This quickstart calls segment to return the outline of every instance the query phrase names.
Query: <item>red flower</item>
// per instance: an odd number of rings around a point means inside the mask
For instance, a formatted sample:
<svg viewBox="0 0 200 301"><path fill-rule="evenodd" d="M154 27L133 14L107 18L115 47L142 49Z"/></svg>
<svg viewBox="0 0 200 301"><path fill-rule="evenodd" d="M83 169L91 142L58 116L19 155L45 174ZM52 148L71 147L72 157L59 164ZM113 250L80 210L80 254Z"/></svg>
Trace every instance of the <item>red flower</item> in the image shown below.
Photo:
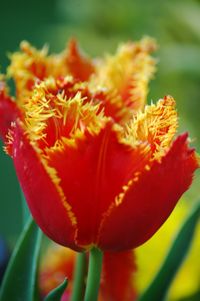
<svg viewBox="0 0 200 301"><path fill-rule="evenodd" d="M156 105L145 106L144 111L138 110L143 108L149 79L152 73L152 61L148 54L149 49L148 44L130 44L121 47L115 57L110 57L98 65L94 65L94 71L87 82L81 82L77 74L75 79L70 76L50 78L36 84L19 95L21 116L17 120L8 135L7 152L12 156L20 183L33 216L38 224L49 237L60 244L79 251L86 250L96 246L105 251L124 251L135 247L143 243L153 235L168 217L182 194L190 186L194 172L198 167L198 161L194 151L188 147L187 134L181 135L172 143L177 127L177 118L174 99L168 96L158 101Z"/></svg>

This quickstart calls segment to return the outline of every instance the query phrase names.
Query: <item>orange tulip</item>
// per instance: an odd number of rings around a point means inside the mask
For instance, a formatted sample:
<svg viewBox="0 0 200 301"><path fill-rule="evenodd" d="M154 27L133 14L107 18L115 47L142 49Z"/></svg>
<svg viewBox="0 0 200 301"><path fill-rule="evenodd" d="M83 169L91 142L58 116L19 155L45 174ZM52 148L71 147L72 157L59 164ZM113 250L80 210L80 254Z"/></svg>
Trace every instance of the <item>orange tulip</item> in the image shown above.
<svg viewBox="0 0 200 301"><path fill-rule="evenodd" d="M104 251L125 251L139 246L151 237L169 216L181 195L189 188L194 172L200 165L194 150L188 147L187 134L180 135L173 141L177 127L177 115L173 98L168 96L154 104L144 106L148 82L154 70L154 61L148 53L153 49L152 42L147 39L139 43L129 43L120 47L116 55L96 62L82 57L72 43L70 51L58 57L46 57L44 53L40 53L39 58L35 50L29 53L29 47L26 53L15 56L9 69L16 81L17 91L17 101L15 105L17 112L17 119L12 109L7 110L5 105L0 106L0 111L2 120L9 115L9 121L12 125L6 140L6 151L13 159L20 183L33 216L40 227L50 238L60 244L78 251L90 250L94 245ZM66 62L66 66L60 63Z"/></svg>

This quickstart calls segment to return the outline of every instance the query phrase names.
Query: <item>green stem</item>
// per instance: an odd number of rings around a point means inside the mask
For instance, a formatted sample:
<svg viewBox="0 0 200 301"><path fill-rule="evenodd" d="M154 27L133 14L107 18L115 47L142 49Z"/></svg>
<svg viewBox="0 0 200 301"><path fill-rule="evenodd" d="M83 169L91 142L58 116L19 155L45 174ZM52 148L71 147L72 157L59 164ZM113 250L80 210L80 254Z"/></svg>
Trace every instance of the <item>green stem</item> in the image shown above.
<svg viewBox="0 0 200 301"><path fill-rule="evenodd" d="M90 252L89 263L88 274L87 283L84 301L97 301L99 288L100 284L100 280L101 274L102 264L103 254L99 249L95 248L93 248Z"/></svg>
<svg viewBox="0 0 200 301"><path fill-rule="evenodd" d="M79 301L83 299L84 290L85 282L86 264L86 254L84 253L78 253L77 255L75 269L74 274L73 289L71 299L71 301Z"/></svg>

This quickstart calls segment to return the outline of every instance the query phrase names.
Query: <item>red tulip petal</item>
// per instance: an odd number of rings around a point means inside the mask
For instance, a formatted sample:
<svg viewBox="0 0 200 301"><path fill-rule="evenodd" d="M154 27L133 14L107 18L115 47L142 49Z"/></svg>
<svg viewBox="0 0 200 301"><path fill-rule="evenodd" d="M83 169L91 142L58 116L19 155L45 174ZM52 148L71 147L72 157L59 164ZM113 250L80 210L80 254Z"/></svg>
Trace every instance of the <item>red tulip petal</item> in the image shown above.
<svg viewBox="0 0 200 301"><path fill-rule="evenodd" d="M0 82L0 136L1 136L3 140L5 140L7 132L11 125L11 122L15 120L20 115L19 110L16 105L16 104L11 97L7 95L5 83L4 82Z"/></svg>
<svg viewBox="0 0 200 301"><path fill-rule="evenodd" d="M101 108L104 112L105 116L110 116L115 122L119 123L124 122L128 120L133 117L133 113L128 107L124 106L123 99L116 93L115 93L108 91L96 91L96 93L94 93L94 97L95 101L98 101L100 105L100 110Z"/></svg>
<svg viewBox="0 0 200 301"><path fill-rule="evenodd" d="M124 252L111 253L105 252L103 260L103 270L100 289L100 293L102 300L111 301L134 301L136 298L136 292L134 286L134 279L136 268L135 262L134 255L133 251L128 251Z"/></svg>
<svg viewBox="0 0 200 301"><path fill-rule="evenodd" d="M85 136L80 138L76 139L74 143L66 142L61 149L57 148L47 153L48 157L48 164L56 170L58 176L61 180L60 184L77 219L78 227L77 240L80 245L88 245L95 242L100 222L103 214L114 200L120 202L114 198L120 193L122 187L132 176L134 172L143 168L147 160L141 148L133 149L131 147L118 142L117 132L112 129L112 124L108 122L98 135L93 135L86 132Z"/></svg>
<svg viewBox="0 0 200 301"><path fill-rule="evenodd" d="M106 105L108 109L111 109L111 113L113 113L113 108L116 114L117 113L116 117L123 123L139 110L143 109L145 103L148 90L148 84L155 70L155 60L151 57L150 53L156 49L156 44L154 40L149 38L145 38L138 42L122 44L114 55L108 55L97 65L95 74L91 79L91 86L94 87L101 86L105 92L106 90L110 96L111 94L111 105ZM118 106L118 107L113 106L113 99Z"/></svg>
<svg viewBox="0 0 200 301"><path fill-rule="evenodd" d="M159 164L156 160L149 171L145 170L140 176L137 182L134 182L125 195L120 206L113 206L112 210L108 211L100 232L99 243L100 247L104 250L124 250L133 248L139 246L152 236L169 216L175 205L183 193L187 190L191 183L194 171L198 168L198 162L193 149L190 149L187 144L187 134L183 134L177 138L170 150Z"/></svg>
<svg viewBox="0 0 200 301"><path fill-rule="evenodd" d="M38 50L25 41L20 42L20 52L15 52L10 56L11 62L10 66L8 68L8 74L14 79L16 88L16 93L18 102L23 101L30 95L30 91L33 89L36 80L40 79L41 80L48 76L47 69L48 65L47 56L47 51L48 53L47 47L44 47L40 50Z"/></svg>
<svg viewBox="0 0 200 301"><path fill-rule="evenodd" d="M21 128L17 125L13 132L12 153L15 166L20 183L28 204L31 212L34 218L46 235L56 242L62 245L67 246L75 250L80 250L74 243L74 239L76 228L70 217L70 213L67 209L58 191L56 186L45 169L41 161L40 156L31 145L30 142L25 136Z"/></svg>
<svg viewBox="0 0 200 301"><path fill-rule="evenodd" d="M95 70L94 66L91 60L85 56L81 53L78 47L77 42L75 39L71 39L70 44L69 42L69 47L67 59L67 65L71 74L76 78L81 80L82 81L87 81L91 75Z"/></svg>

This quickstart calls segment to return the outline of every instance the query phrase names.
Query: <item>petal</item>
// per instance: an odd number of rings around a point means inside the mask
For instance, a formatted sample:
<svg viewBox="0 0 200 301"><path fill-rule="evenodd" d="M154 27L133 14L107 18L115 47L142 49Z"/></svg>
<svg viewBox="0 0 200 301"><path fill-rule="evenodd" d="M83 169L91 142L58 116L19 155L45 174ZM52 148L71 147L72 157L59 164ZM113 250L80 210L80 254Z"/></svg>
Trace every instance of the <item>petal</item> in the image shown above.
<svg viewBox="0 0 200 301"><path fill-rule="evenodd" d="M76 228L68 211L62 200L57 187L45 169L40 157L36 151L30 144L19 125L17 125L13 130L12 153L14 163L19 180L31 212L38 225L39 225L46 235L56 242L62 245L67 246L75 250L78 250L74 243L74 239Z"/></svg>
<svg viewBox="0 0 200 301"><path fill-rule="evenodd" d="M74 75L72 76L82 81L87 81L91 75L92 74L94 73L95 69L94 65L91 60L81 53L78 47L77 42L75 39L71 39L68 48L68 54L66 59L68 68L69 68L70 74Z"/></svg>
<svg viewBox="0 0 200 301"><path fill-rule="evenodd" d="M148 90L148 84L155 70L155 60L151 57L149 53L156 49L155 41L149 38L145 38L139 42L133 43L129 42L120 46L115 55L107 55L105 59L99 62L95 75L91 79L91 87L96 87L98 86L103 87L104 90L108 90L110 94L114 93L120 97L121 102L118 100L119 105L121 105L122 113L122 123L124 118L126 119L130 117L130 111L133 113L143 108L145 103Z"/></svg>
<svg viewBox="0 0 200 301"><path fill-rule="evenodd" d="M111 301L123 301L121 300L130 301L134 301L136 298L136 292L134 286L134 280L136 269L135 259L133 251L128 251L124 252L118 252L114 253L106 252L104 253L103 264L102 278L101 280L100 293L102 300Z"/></svg>
<svg viewBox="0 0 200 301"><path fill-rule="evenodd" d="M137 111L142 110L145 104L148 91L148 87L149 83L152 78L154 73L155 73L155 61L148 53L140 51L142 53L138 53L133 64L132 69L132 73L131 71L129 75L128 73L126 79L121 87L120 94L123 100L125 105L130 109L134 109L132 110Z"/></svg>
<svg viewBox="0 0 200 301"><path fill-rule="evenodd" d="M0 135L4 141L5 139L9 129L11 125L11 122L15 120L20 114L19 110L16 105L16 104L11 97L7 95L5 83L4 82L0 82Z"/></svg>
<svg viewBox="0 0 200 301"><path fill-rule="evenodd" d="M132 176L135 170L140 170L146 163L147 158L143 154L143 149L133 149L129 146L121 143L118 140L117 133L113 128L112 122L108 122L101 131L97 135L93 135L88 132L76 139L66 139L64 145L51 150L47 153L48 161L48 165L57 171L57 175L60 180L60 185L76 217L78 226L77 239L78 244L83 245L87 248L87 246L96 242L99 225L104 213L115 199L116 195L120 193L123 186Z"/></svg>
<svg viewBox="0 0 200 301"><path fill-rule="evenodd" d="M129 121L125 137L128 140L135 140L135 143L148 142L152 155L152 159L160 160L169 148L176 132L178 124L178 120L177 113L175 107L175 100L170 96L165 96L164 98L159 100L157 104L153 104L145 106L144 112L140 112Z"/></svg>
<svg viewBox="0 0 200 301"><path fill-rule="evenodd" d="M94 95L94 100L100 104L100 108L104 111L105 116L112 117L113 120L118 123L125 123L125 121L127 121L133 116L133 112L125 106L124 105L122 98L115 92L104 91L101 89L100 91L98 87L95 89L93 89Z"/></svg>
<svg viewBox="0 0 200 301"><path fill-rule="evenodd" d="M65 52L57 54L48 55L48 48L45 44L42 49L38 50L25 41L20 43L20 52L15 52L10 56L11 62L10 66L8 68L8 75L14 79L16 87L17 98L18 102L24 103L31 94L36 82L39 80L44 80L45 78L52 77L58 78L64 76L68 75L68 68L66 62L66 54Z"/></svg>
<svg viewBox="0 0 200 301"><path fill-rule="evenodd" d="M10 66L8 68L8 75L14 79L16 87L16 92L18 101L22 100L24 97L28 96L33 88L36 79L40 79L40 80L44 79L47 75L47 54L48 50L47 47L44 47L40 50L38 50L25 41L20 43L20 52L15 52L10 56L11 62Z"/></svg>
<svg viewBox="0 0 200 301"><path fill-rule="evenodd" d="M187 190L191 183L194 171L199 167L198 162L193 149L190 149L187 144L187 134L183 134L176 139L170 150L161 162L154 161L150 170L145 170L140 176L137 182L134 182L124 196L124 198L119 206L114 206L107 214L105 219L102 224L99 240L99 246L104 250L124 250L133 248L139 246L151 237L155 233L168 217L172 211L181 195Z"/></svg>
<svg viewBox="0 0 200 301"><path fill-rule="evenodd" d="M31 141L37 141L38 147L43 150L47 147L50 148L59 142L63 137L70 138L77 129L83 130L89 127L90 131L97 131L103 121L109 119L104 116L103 108L101 108L98 102L93 103L93 97L87 87L87 84L73 79L70 75L70 77L61 78L57 80L53 78L49 78L41 82L35 86L34 92L23 107L25 112L25 120L26 132L29 133L29 137Z"/></svg>

